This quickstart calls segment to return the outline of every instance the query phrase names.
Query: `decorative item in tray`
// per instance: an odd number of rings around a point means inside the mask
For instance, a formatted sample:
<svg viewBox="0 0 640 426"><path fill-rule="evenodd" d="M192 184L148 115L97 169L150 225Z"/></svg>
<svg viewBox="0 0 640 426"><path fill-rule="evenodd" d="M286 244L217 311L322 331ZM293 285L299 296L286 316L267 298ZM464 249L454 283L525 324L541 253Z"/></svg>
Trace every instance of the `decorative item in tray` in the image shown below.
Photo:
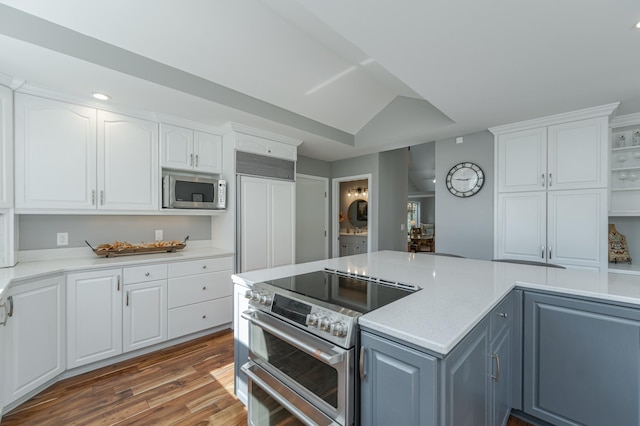
<svg viewBox="0 0 640 426"><path fill-rule="evenodd" d="M189 238L189 235L182 241L175 240L169 241L156 241L147 243L143 242L137 244L133 244L128 242L116 241L112 243L101 244L94 248L90 243L85 240L85 242L93 251L97 256L104 257L113 257L117 256L141 254L173 252L186 248L186 242Z"/></svg>

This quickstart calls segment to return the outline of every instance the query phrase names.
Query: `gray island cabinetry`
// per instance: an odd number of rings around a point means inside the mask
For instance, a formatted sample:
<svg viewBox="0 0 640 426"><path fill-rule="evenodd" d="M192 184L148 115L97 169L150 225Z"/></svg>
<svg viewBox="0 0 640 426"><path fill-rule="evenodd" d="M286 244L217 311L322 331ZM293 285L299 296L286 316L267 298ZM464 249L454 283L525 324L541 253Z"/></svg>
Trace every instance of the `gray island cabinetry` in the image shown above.
<svg viewBox="0 0 640 426"><path fill-rule="evenodd" d="M638 404L640 399L640 310L633 308L532 292L526 292L525 297L524 363L524 402L525 412L555 425L640 425Z"/></svg>
<svg viewBox="0 0 640 426"><path fill-rule="evenodd" d="M516 361L520 355L521 339L517 330L520 325L516 307L522 298L520 290L514 290L495 308L450 352L444 356L437 354L430 354L412 346L410 342L403 342L377 335L365 329L361 333L362 358L361 377L361 423L368 425L400 424L405 425L505 425L513 405L512 396L519 400L519 392L513 392L514 386L513 378L520 375L520 363Z"/></svg>

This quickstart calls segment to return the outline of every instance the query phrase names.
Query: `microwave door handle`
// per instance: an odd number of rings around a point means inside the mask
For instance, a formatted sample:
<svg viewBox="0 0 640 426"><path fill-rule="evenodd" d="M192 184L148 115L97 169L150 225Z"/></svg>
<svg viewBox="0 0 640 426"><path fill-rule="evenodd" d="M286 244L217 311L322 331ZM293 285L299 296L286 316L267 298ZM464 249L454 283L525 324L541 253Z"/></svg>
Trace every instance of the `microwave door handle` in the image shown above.
<svg viewBox="0 0 640 426"><path fill-rule="evenodd" d="M335 352L332 354L322 351L317 348L313 347L289 334L282 331L277 328L258 319L255 316L256 311L250 310L242 312L241 316L245 319L275 336L297 348L329 365L334 365L344 361L344 353Z"/></svg>

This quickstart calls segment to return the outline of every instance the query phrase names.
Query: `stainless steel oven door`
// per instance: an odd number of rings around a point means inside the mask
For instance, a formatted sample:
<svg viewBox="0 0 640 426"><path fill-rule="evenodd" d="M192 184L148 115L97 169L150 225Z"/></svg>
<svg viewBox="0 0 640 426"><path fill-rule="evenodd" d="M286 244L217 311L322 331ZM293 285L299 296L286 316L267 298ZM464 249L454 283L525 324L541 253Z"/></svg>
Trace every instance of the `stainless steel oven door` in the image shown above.
<svg viewBox="0 0 640 426"><path fill-rule="evenodd" d="M333 419L341 425L350 425L354 423L355 403L355 348L347 349L341 348L270 315L256 310L248 310L243 313L243 317L249 321L249 358L285 385Z"/></svg>
<svg viewBox="0 0 640 426"><path fill-rule="evenodd" d="M334 426L340 426L336 422L301 397L253 362L251 360L240 369L247 375L249 392L248 407L249 411L248 424L252 426L271 426L282 425L293 426L297 425Z"/></svg>

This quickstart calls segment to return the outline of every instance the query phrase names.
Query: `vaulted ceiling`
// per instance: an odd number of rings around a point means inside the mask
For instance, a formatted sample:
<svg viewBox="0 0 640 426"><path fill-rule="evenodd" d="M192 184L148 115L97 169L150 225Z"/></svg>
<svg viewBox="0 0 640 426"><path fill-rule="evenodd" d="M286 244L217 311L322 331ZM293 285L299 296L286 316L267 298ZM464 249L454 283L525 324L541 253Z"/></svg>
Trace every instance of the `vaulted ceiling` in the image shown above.
<svg viewBox="0 0 640 426"><path fill-rule="evenodd" d="M349 0L162 0L0 0L0 72L17 86L23 82L83 99L96 90L110 93L112 106L177 116L216 126L231 120L304 140L298 153L329 161L476 132L493 126L620 101L619 114L640 111L640 85L638 80L640 32L632 27L640 18L640 3L635 0L590 1L578 0L541 0L534 2L455 0Z"/></svg>

